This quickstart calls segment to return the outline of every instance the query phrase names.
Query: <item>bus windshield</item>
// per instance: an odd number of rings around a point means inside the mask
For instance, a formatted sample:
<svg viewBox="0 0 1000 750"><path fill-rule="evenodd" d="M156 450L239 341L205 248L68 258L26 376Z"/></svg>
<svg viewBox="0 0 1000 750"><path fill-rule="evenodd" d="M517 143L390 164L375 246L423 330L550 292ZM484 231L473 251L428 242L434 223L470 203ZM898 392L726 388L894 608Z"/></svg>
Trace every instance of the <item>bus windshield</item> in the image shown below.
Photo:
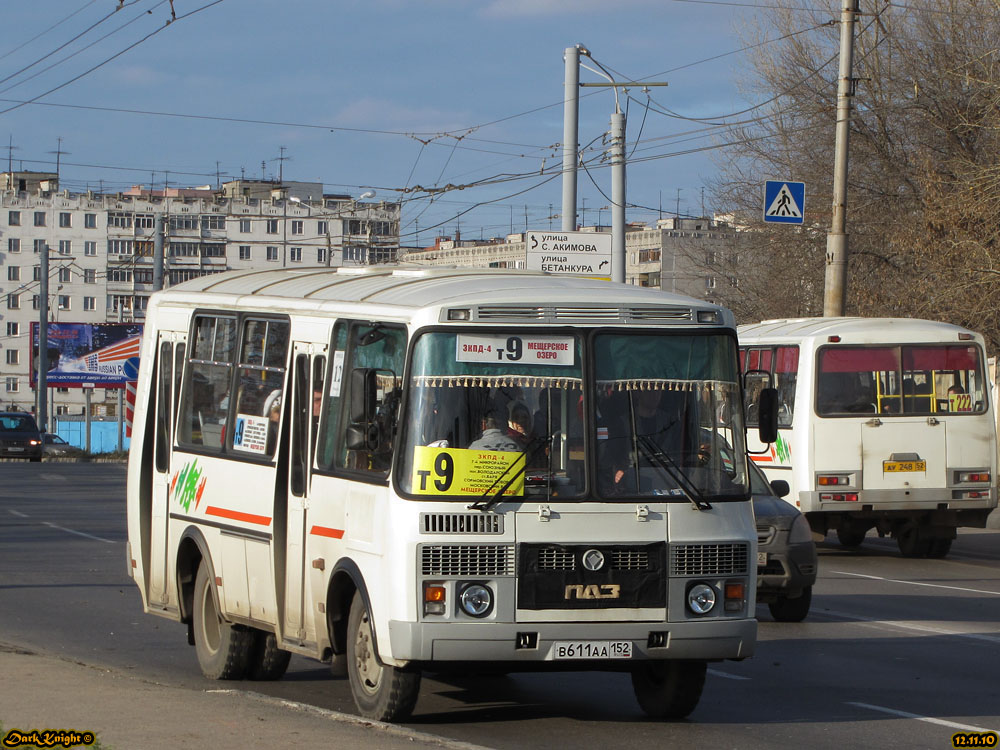
<svg viewBox="0 0 1000 750"><path fill-rule="evenodd" d="M818 357L816 409L819 416L849 416L863 414L897 415L902 414L923 415L939 413L980 414L986 410L985 385L980 348L973 345L941 345L921 344L896 346L852 346L826 347L820 350Z"/></svg>
<svg viewBox="0 0 1000 750"><path fill-rule="evenodd" d="M514 496L537 494L565 497L581 495L584 487L584 454L582 354L580 336L571 334L532 334L432 332L418 337L413 349L408 407L403 424L400 490L417 495L450 495L473 499L495 495Z"/></svg>
<svg viewBox="0 0 1000 750"><path fill-rule="evenodd" d="M601 496L665 496L694 499L744 499L748 491L743 428L735 342L725 335L679 335L636 333L614 333L595 336L597 487Z"/></svg>
<svg viewBox="0 0 1000 750"><path fill-rule="evenodd" d="M467 499L533 496L582 498L589 487L604 498L624 499L659 496L675 500L745 499L748 493L735 341L726 335L671 335L644 333L597 333L588 349L576 333L483 333L431 332L418 337L413 348L407 413L403 416L398 486L405 494L451 496ZM597 397L583 387L585 371L593 371ZM597 450L592 463L597 474L587 481L587 449ZM594 434L586 435L587 415L593 415Z"/></svg>

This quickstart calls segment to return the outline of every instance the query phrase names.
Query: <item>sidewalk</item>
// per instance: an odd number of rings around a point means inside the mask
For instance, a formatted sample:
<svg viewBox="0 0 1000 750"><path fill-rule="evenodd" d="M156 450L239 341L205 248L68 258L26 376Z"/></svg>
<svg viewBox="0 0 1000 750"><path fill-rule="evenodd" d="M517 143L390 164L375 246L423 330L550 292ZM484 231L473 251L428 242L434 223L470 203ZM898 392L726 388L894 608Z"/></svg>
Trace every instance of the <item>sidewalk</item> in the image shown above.
<svg viewBox="0 0 1000 750"><path fill-rule="evenodd" d="M96 733L102 750L151 750L189 748L221 750L261 747L363 747L367 750L429 750L437 748L472 750L476 746L398 727L257 694L225 690L202 691L150 683L136 677L0 645L0 719L5 733L15 728L24 732L49 729Z"/></svg>

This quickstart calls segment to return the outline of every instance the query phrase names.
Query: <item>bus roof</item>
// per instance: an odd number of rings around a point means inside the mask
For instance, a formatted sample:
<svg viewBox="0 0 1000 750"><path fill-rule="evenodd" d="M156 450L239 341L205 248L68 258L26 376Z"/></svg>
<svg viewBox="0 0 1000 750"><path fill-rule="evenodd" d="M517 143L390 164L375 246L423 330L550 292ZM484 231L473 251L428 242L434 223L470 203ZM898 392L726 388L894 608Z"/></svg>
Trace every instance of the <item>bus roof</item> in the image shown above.
<svg viewBox="0 0 1000 750"><path fill-rule="evenodd" d="M730 311L705 301L648 288L614 284L600 280L507 269L435 268L396 266L346 268L313 268L233 271L203 276L177 285L155 295L156 303L235 304L250 295L263 303L293 302L322 308L326 302L386 305L405 315L425 307L475 307L474 320L488 320L488 306L504 306L500 319L520 318L539 321L603 318L619 322L623 317L638 323L698 321L697 310L723 311L719 323L735 325ZM564 312L576 308L577 316ZM634 315L624 309L636 307Z"/></svg>
<svg viewBox="0 0 1000 750"><path fill-rule="evenodd" d="M982 340L979 335L963 327L943 322L904 318L823 317L818 318L776 319L738 326L738 334L741 342L790 342L808 339L822 339L835 335L845 338L844 343L858 343L856 344L932 341L957 341L959 334L975 335L976 340Z"/></svg>

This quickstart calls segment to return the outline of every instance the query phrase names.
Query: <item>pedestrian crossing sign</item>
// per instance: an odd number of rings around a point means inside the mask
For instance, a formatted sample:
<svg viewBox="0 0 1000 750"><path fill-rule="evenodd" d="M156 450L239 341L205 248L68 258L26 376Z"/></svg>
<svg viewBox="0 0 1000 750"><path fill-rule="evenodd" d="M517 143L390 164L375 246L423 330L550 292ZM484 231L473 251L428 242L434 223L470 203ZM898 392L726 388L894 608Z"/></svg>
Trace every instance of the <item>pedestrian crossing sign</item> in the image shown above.
<svg viewBox="0 0 1000 750"><path fill-rule="evenodd" d="M780 181L770 180L765 182L763 218L765 222L803 224L804 216L804 194L805 186L804 182Z"/></svg>

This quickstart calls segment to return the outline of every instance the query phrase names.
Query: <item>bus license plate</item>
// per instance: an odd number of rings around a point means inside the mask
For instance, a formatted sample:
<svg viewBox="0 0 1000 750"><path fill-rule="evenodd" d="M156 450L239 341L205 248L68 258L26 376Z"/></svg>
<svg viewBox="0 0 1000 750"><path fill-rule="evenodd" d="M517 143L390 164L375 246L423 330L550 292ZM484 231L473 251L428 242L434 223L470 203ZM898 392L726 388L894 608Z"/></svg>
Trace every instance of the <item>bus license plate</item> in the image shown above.
<svg viewBox="0 0 1000 750"><path fill-rule="evenodd" d="M883 470L885 473L894 472L926 472L926 461L921 460L919 461L883 461Z"/></svg>
<svg viewBox="0 0 1000 750"><path fill-rule="evenodd" d="M572 641L570 642L554 642L552 649L553 658L557 660L586 659L626 659L632 657L632 641Z"/></svg>
<svg viewBox="0 0 1000 750"><path fill-rule="evenodd" d="M757 562L758 566L766 566L767 562L768 552L757 552Z"/></svg>

